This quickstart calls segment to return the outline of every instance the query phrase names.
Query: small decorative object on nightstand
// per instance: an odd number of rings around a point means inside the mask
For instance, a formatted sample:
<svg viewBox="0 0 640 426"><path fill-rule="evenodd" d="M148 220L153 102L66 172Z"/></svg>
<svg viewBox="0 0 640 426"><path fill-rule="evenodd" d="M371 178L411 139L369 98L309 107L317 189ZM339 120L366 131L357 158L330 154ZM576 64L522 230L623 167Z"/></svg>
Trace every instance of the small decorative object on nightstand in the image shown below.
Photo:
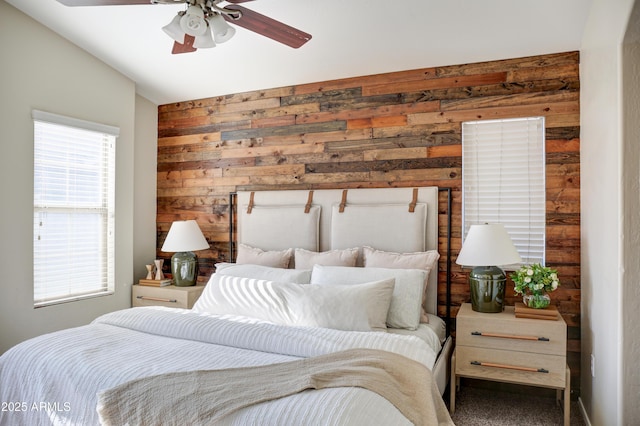
<svg viewBox="0 0 640 426"><path fill-rule="evenodd" d="M147 274L146 279L149 280L153 280L154 278L154 264L147 264L145 266L147 270Z"/></svg>
<svg viewBox="0 0 640 426"><path fill-rule="evenodd" d="M514 290L516 294L523 294L523 304L530 308L539 309L546 309L550 304L550 298L548 293L556 290L560 284L556 270L537 264L525 265L510 275L514 283Z"/></svg>
<svg viewBox="0 0 640 426"><path fill-rule="evenodd" d="M558 320L558 311L556 307L552 305L544 309L531 308L525 305L521 302L516 302L514 306L515 307L514 311L517 318L526 318L546 320Z"/></svg>
<svg viewBox="0 0 640 426"><path fill-rule="evenodd" d="M564 425L569 426L570 410L570 371L566 361L566 323L555 309L556 319L551 321L516 317L513 306L507 306L503 312L496 314L486 314L473 311L470 304L462 304L456 318L456 346L451 363L450 410L454 413L456 391L460 385L460 377L534 386L556 389L556 395L559 402L564 393Z"/></svg>
<svg viewBox="0 0 640 426"><path fill-rule="evenodd" d="M156 259L155 261L154 259L155 269L155 275L154 279L156 280L160 280L164 279L164 275L162 270L164 261L164 259Z"/></svg>
<svg viewBox="0 0 640 426"><path fill-rule="evenodd" d="M172 279L168 278L164 277L166 278L160 280L152 279L140 279L138 283L139 285L152 286L159 287L171 285L173 283Z"/></svg>
<svg viewBox="0 0 640 426"><path fill-rule="evenodd" d="M195 220L173 222L161 250L165 252L175 252L171 259L171 271L175 286L183 287L195 285L198 274L198 264L197 257L193 251L208 249L209 245Z"/></svg>
<svg viewBox="0 0 640 426"><path fill-rule="evenodd" d="M503 311L504 292L506 284L506 277L503 270L496 265L507 265L520 263L521 259L507 232L502 224L484 224L471 226L456 261L457 264L467 266L475 266L469 275L469 279L472 307L474 311L496 313Z"/></svg>

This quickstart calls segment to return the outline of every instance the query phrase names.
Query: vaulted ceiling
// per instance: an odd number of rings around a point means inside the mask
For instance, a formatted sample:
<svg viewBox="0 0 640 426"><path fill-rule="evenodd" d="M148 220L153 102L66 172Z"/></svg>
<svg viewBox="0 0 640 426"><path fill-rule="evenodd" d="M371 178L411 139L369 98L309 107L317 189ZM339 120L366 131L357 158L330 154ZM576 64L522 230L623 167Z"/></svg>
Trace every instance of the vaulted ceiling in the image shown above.
<svg viewBox="0 0 640 426"><path fill-rule="evenodd" d="M369 0L259 0L242 3L246 7L311 34L313 38L299 49L293 49L240 27L232 39L211 49L200 49L194 53L171 55L173 41L161 30L185 5L142 5L87 7L67 7L54 0L4 0L135 81L138 93L155 103L162 104L260 89L403 70L578 50L592 0L407 0L400 2Z"/></svg>

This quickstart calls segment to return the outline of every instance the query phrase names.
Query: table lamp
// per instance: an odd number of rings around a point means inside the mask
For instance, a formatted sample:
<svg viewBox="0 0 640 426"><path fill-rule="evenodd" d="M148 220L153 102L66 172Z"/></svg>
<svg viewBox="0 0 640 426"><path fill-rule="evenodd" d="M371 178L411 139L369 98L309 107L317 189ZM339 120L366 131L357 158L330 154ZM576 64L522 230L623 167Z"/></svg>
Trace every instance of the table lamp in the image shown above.
<svg viewBox="0 0 640 426"><path fill-rule="evenodd" d="M185 221L177 221L173 222L161 250L165 252L175 252L171 259L171 269L174 285L183 287L195 285L198 274L198 264L197 257L193 251L208 249L209 245L195 220L189 220Z"/></svg>
<svg viewBox="0 0 640 426"><path fill-rule="evenodd" d="M482 224L471 226L456 261L457 265L474 266L469 276L472 309L479 312L494 313L503 311L504 292L506 283L506 276L504 272L498 265L507 265L519 263L522 261L506 230L502 224Z"/></svg>

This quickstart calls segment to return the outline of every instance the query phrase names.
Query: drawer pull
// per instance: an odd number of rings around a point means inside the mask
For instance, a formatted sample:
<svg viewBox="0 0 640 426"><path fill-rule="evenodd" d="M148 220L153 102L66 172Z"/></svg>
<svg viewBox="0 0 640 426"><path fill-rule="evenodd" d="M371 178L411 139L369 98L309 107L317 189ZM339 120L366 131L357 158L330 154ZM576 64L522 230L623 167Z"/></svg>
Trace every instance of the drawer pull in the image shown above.
<svg viewBox="0 0 640 426"><path fill-rule="evenodd" d="M171 303L177 303L177 300L175 299L158 298L154 297L142 296L137 296L138 299L145 300L155 301Z"/></svg>
<svg viewBox="0 0 640 426"><path fill-rule="evenodd" d="M487 362L471 361L472 365L498 368L509 369L532 372L545 373L549 373L549 370L541 368L536 369L536 368L516 366L502 364L488 363Z"/></svg>
<svg viewBox="0 0 640 426"><path fill-rule="evenodd" d="M500 338L514 339L525 340L540 341L544 341L548 342L551 339L544 337L529 336L517 335L508 335L504 334L481 332L475 331L470 333L472 334L470 335L477 336L493 337Z"/></svg>

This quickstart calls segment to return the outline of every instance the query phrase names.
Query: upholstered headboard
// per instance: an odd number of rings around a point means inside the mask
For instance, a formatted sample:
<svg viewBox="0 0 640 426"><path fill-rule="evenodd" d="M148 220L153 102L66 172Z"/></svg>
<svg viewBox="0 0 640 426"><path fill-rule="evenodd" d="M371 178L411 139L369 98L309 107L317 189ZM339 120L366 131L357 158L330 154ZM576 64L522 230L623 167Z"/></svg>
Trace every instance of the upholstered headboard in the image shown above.
<svg viewBox="0 0 640 426"><path fill-rule="evenodd" d="M380 250L403 253L438 250L438 187L421 187L417 188L397 188L329 190L241 191L237 193L237 242L267 250L280 250L288 248L302 248L313 251L322 251L367 246ZM437 270L430 274L427 289L427 312L437 315Z"/></svg>

